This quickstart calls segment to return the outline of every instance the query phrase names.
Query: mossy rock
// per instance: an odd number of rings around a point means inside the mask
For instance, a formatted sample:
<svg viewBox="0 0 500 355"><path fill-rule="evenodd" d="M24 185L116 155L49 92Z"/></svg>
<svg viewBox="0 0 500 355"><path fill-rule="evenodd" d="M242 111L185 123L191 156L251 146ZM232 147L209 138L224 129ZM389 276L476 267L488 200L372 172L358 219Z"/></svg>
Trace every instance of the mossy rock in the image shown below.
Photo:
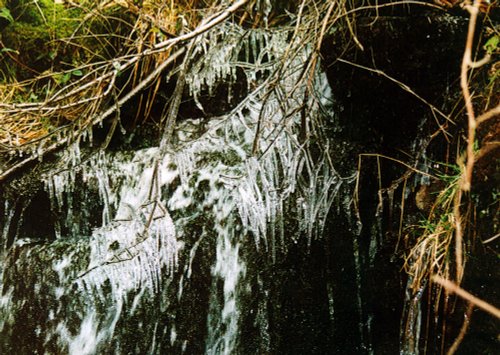
<svg viewBox="0 0 500 355"><path fill-rule="evenodd" d="M69 8L61 4L55 3L55 0L39 0L35 1L27 0L6 0L4 6L9 9L12 16L16 22L28 23L32 25L57 25L58 28L61 23L61 20L66 20L72 17L78 17L82 12L81 10L73 7Z"/></svg>
<svg viewBox="0 0 500 355"><path fill-rule="evenodd" d="M134 20L126 10L118 6L111 7L95 18L86 18L88 12L76 7L68 7L61 4L55 4L53 0L41 0L36 2L24 0L6 0L5 5L13 19L0 27L0 34L4 47L10 49L8 54L0 54L0 71L4 73L0 80L8 81L10 77L18 81L31 78L48 70L52 72L66 70L96 60L109 59L116 55L118 50L124 48L120 35L126 36L132 28L126 24L132 24ZM109 35L104 41L99 35ZM94 6L89 3L87 8Z"/></svg>
<svg viewBox="0 0 500 355"><path fill-rule="evenodd" d="M57 67L58 62L69 60L69 53L64 54L59 53L64 46L58 39L70 37L81 21L82 12L77 9L66 9L62 4L56 4L51 0L42 0L37 2L12 0L5 2L6 8L8 8L13 21L4 28L1 33L3 43L5 47L12 51L10 56L5 56L0 67L4 73L4 80L8 76L16 77L17 80L25 79L50 68Z"/></svg>
<svg viewBox="0 0 500 355"><path fill-rule="evenodd" d="M13 19L9 9L5 6L5 2L0 0L0 32L13 21Z"/></svg>

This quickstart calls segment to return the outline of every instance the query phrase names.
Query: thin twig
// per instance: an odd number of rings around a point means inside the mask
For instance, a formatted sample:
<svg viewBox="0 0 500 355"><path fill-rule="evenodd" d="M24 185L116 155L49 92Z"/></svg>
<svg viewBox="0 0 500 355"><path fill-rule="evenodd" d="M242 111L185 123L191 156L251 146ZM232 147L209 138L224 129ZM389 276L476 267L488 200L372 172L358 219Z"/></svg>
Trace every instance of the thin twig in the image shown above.
<svg viewBox="0 0 500 355"><path fill-rule="evenodd" d="M482 241L482 244L486 244L491 242L499 238L500 237L500 233L499 233L495 235L494 236L489 238L486 240Z"/></svg>
<svg viewBox="0 0 500 355"><path fill-rule="evenodd" d="M436 112L446 120L454 124L453 120L450 119L449 116L444 113L425 99L419 95L414 91L407 85L391 76L381 70L372 68L355 63L344 59L338 58L337 61L362 69L372 72L384 77L400 86L401 88L414 96L419 100L425 104L430 108L432 112Z"/></svg>
<svg viewBox="0 0 500 355"><path fill-rule="evenodd" d="M481 1L475 0L473 5L464 5L469 12L470 16L467 37L461 67L461 71L460 82L468 119L468 129L466 153L466 160L462 176L459 190L455 197L453 211L455 219L455 251L456 273L456 281L460 284L464 272L463 257L463 242L462 219L460 210L462 197L463 192L468 192L471 188L472 173L473 171L475 160L474 146L477 124L470 91L469 86L468 75L469 69L476 67L477 63L473 62L472 58L473 44L477 18Z"/></svg>
<svg viewBox="0 0 500 355"><path fill-rule="evenodd" d="M437 283L443 287L449 292L454 293L471 303L485 311L491 314L500 320L500 310L494 306L484 301L464 290L451 281L444 278L438 275L434 275L432 278L433 281Z"/></svg>
<svg viewBox="0 0 500 355"><path fill-rule="evenodd" d="M472 58L472 50L476 24L479 10L480 2L479 0L475 0L473 6L467 5L466 8L469 12L470 16L466 44L461 66L461 74L460 81L468 118L467 156L466 166L465 167L464 178L462 182L462 189L465 191L469 191L471 187L472 173L474 165L474 144L476 129L476 120L472 102L472 98L469 87L468 76L468 72L473 63Z"/></svg>
<svg viewBox="0 0 500 355"><path fill-rule="evenodd" d="M477 126L478 126L488 120L495 117L500 115L500 103L499 105L480 115L476 120L476 122Z"/></svg>
<svg viewBox="0 0 500 355"><path fill-rule="evenodd" d="M470 321L474 307L472 303L469 303L469 304L466 311L464 315L464 320L462 326L458 335L451 347L449 349L447 353L447 355L451 355L455 354L455 353L462 342L465 335L470 324Z"/></svg>
<svg viewBox="0 0 500 355"><path fill-rule="evenodd" d="M176 84L168 111L165 124L163 131L161 140L160 145L160 149L166 149L167 145L171 143L171 139L178 114L186 81L186 72L188 68L188 62L190 58L195 42L192 42L188 50L180 69L179 75Z"/></svg>

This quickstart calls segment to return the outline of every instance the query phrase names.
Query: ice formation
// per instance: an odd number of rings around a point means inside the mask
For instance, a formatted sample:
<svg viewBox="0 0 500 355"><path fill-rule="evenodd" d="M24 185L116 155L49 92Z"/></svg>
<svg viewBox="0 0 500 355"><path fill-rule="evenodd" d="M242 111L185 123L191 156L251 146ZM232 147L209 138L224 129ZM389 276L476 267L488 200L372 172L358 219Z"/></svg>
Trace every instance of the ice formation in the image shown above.
<svg viewBox="0 0 500 355"><path fill-rule="evenodd" d="M213 285L206 350L210 354L231 354L237 344L239 312L238 300L247 267L238 252L243 238L254 238L255 244L273 254L290 239L305 238L311 239L320 236L328 212L343 181L332 166L328 142L315 126L315 121L324 115L331 95L324 76L317 68L312 81L314 95L306 95L302 69L309 58L309 48L302 48L291 55L287 67L283 66L283 57L289 47L287 31L244 30L234 25L224 25L198 38L193 57L202 59L191 64L186 80L191 93L200 106L197 96L203 89L210 91L220 81L235 82L237 67L244 71L250 94L228 114L202 122L198 120L186 120L177 124L173 148L163 149L155 147L132 152L109 153L102 151L82 160L79 145L70 146L61 162L62 170L43 177L54 211L65 211L66 218L56 230L57 238L87 248L82 255L70 246L63 258L54 260L52 267L59 277L59 284L51 291L57 299L70 292L80 300L79 315L80 325L75 333L62 319L50 334L70 353L94 353L111 337L130 297L134 297L134 305L141 302L142 297L162 292L168 278L178 270L179 254L184 248L187 228L195 216L206 214L213 222L213 230L202 233L216 237L214 263L212 269ZM75 189L97 189L102 210L102 224L86 236L80 235L81 227L73 222L74 210L84 208L71 199ZM178 296L182 298L182 286L189 274L198 243L194 243L185 268L188 272L180 279ZM172 323L169 338L173 344L177 341L176 325ZM95 305L100 303L114 306L97 313ZM223 284L222 299L218 299L217 284ZM9 304L9 300L2 300L0 307ZM285 230L285 219L292 221ZM61 230L68 230L71 235L63 235Z"/></svg>

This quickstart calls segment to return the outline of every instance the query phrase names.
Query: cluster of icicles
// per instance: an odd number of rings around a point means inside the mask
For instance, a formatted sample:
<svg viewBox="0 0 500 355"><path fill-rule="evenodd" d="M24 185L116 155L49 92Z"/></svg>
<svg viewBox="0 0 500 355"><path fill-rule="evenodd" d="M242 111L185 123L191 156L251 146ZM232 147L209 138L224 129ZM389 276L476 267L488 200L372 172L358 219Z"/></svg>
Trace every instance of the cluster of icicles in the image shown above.
<svg viewBox="0 0 500 355"><path fill-rule="evenodd" d="M66 225L73 235L61 235L60 228L56 228L57 237L90 246L87 267L74 266L83 256L71 251L51 266L59 274L61 287L54 291L56 299L63 292L75 292L86 295L88 306L81 316L81 326L78 334L71 333L63 323L51 335L59 338L62 347L73 353L93 353L99 344L112 336L126 298L135 290L137 295L133 304L140 302L143 295L158 292L164 278L174 273L178 266L178 255L184 246L183 226L189 222L189 218L172 219L175 214L209 214L214 223L215 233L218 237L215 264L212 275L224 281L224 306L210 323L215 325L208 331L207 353L230 353L234 345L234 333L238 323L237 281L245 275L245 265L238 256L238 239L252 234L258 247L274 253L276 244L301 236L312 238L320 231L342 181L331 165L327 141L322 143L323 151L313 157L306 142L299 140L299 133L305 124L299 106L306 105L309 128L328 105L330 94L325 76L317 73L314 86L319 94L304 101L304 89L297 86L308 52L303 49L291 62L281 76L276 89L269 91L265 81L227 115L203 122L203 131L199 120L187 120L177 124L173 149L166 150L155 147L132 152L99 152L89 159L81 159L78 144L66 150L61 171L45 176L45 183L54 211L64 208L67 216ZM238 66L244 70L249 83L276 70L288 45L286 32L244 31L233 25L229 28L222 28L197 39L197 52L205 54L188 75L187 82L194 97L203 88L211 88L218 82L233 77ZM73 211L80 208L72 199L73 190L86 188L97 189L102 207L102 226L94 229L90 236L82 237L72 219ZM104 319L107 324L97 324L95 310L89 299L115 304ZM297 231L284 231L285 209L290 205L298 218ZM238 60L253 62L251 66L243 66ZM10 302L4 301L1 307L8 307ZM175 342L175 328L170 339ZM182 284L179 289L179 298L182 294ZM255 152L256 140L259 148Z"/></svg>

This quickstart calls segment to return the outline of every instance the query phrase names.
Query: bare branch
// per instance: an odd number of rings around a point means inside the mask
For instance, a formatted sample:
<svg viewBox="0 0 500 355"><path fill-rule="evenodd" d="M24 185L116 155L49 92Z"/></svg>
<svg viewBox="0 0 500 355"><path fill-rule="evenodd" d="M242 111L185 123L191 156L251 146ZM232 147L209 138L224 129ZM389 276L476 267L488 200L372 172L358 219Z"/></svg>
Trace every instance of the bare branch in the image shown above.
<svg viewBox="0 0 500 355"><path fill-rule="evenodd" d="M458 348L462 342L465 335L470 324L470 319L472 315L472 312L474 308L472 303L469 303L469 304L466 311L464 315L464 321L460 330L459 334L452 345L449 349L447 353L447 355L453 355L458 349Z"/></svg>
<svg viewBox="0 0 500 355"><path fill-rule="evenodd" d="M496 317L496 318L500 319L500 310L494 306L478 298L466 291L461 288L451 281L443 278L438 275L433 275L432 280L440 285L446 289L449 293L454 293L471 303Z"/></svg>
<svg viewBox="0 0 500 355"><path fill-rule="evenodd" d="M474 165L474 144L476 129L476 120L472 102L472 98L469 87L468 76L468 72L471 67L472 59L472 50L475 30L480 2L479 0L475 0L473 6L467 5L464 7L469 11L470 15L466 44L461 67L461 79L460 81L468 118L467 159L463 182L462 183L462 189L465 191L469 191L471 186L472 172Z"/></svg>
<svg viewBox="0 0 500 355"><path fill-rule="evenodd" d="M476 120L477 126L478 126L488 120L495 117L500 115L500 104L495 107L496 108L491 109L488 111L479 116Z"/></svg>
<svg viewBox="0 0 500 355"><path fill-rule="evenodd" d="M449 118L449 115L447 115L440 110L425 99L419 95L414 91L407 85L400 81L394 78L381 70L368 67L349 61L344 59L338 58L337 61L362 69L375 73L386 78L395 83L403 89L414 96L419 100L425 104L430 108L432 112L436 112L437 113L446 120L454 124L454 121Z"/></svg>

